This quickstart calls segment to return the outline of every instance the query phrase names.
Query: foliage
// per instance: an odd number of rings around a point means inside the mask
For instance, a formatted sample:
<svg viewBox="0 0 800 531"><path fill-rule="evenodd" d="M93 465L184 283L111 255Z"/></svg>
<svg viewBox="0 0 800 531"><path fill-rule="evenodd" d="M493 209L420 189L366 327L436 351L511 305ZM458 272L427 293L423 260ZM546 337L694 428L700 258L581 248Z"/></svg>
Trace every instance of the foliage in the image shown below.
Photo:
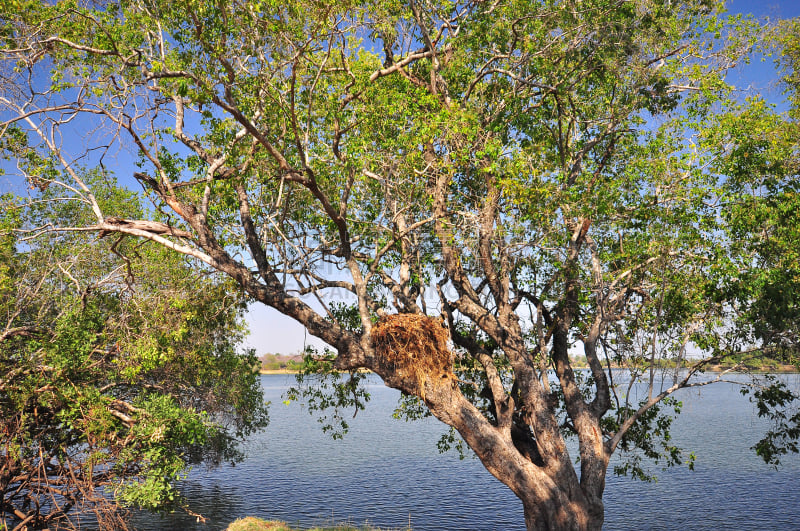
<svg viewBox="0 0 800 531"><path fill-rule="evenodd" d="M277 370L298 371L302 369L302 362L292 358L278 354L263 354L259 359L261 370Z"/></svg>
<svg viewBox="0 0 800 531"><path fill-rule="evenodd" d="M776 467L780 464L781 457L791 453L799 454L800 448L797 442L800 438L800 408L798 404L800 397L796 391L789 389L785 382L779 380L773 376L767 375L763 377L767 380L763 385L753 388L743 388L743 394L750 395L750 400L756 405L759 417L765 418L771 422L772 426L762 439L751 448L768 463Z"/></svg>
<svg viewBox="0 0 800 531"><path fill-rule="evenodd" d="M9 229L77 221L86 211L74 203L49 202L45 201L28 209L19 206L20 198L4 196L0 284L3 288L0 363L4 376L0 385L0 452L4 458L0 474L0 512L6 525L71 527L93 515L102 528L125 528L123 505L163 511L186 506L175 486L193 464L240 460L237 441L266 424L267 416L257 377L252 370L254 355L235 352L242 335L242 299L228 282L194 269L183 259L158 246L126 239L54 234L34 240L17 240ZM112 180L96 181L95 193L106 204L114 203L129 213L141 212L130 192L115 188Z"/></svg>
<svg viewBox="0 0 800 531"><path fill-rule="evenodd" d="M646 478L639 457L670 465L685 459L669 437L669 422L679 407L668 399L678 390L725 379L703 371L723 361L751 355L774 360L793 359L798 343L798 216L796 108L783 115L757 94L745 99L727 77L772 30L746 17L726 17L718 1L574 1L242 2L223 3L121 0L102 5L74 0L55 4L21 2L2 16L2 48L9 96L0 100L5 121L3 148L38 200L40 192L90 206L86 218L30 233L81 230L148 239L227 275L251 297L299 321L333 350L308 357L300 386L289 394L316 409L333 411L323 425L338 436L346 425L341 408L365 402L359 369L371 369L404 394L409 417L431 414L451 426L491 472L523 501L528 528L600 528L607 463L616 451L634 456L619 471ZM387 314L413 314L415 319L441 318L449 331L447 364L401 367L391 362L379 335ZM131 174L155 208L129 215L92 193L98 184L76 170L79 163L101 174L105 155L131 145L137 157ZM797 25L786 23L777 38L791 104L796 101ZM796 438L788 412L765 443L779 449ZM774 387L755 399L775 414L794 400ZM65 140L79 126L89 131L79 147ZM578 456L570 455L566 437L578 438ZM588 370L577 371L575 356L583 356ZM405 350L402 341L390 346L391 356Z"/></svg>
<svg viewBox="0 0 800 531"><path fill-rule="evenodd" d="M363 384L368 374L356 371L343 372L335 369L333 363L335 355L328 350L321 355L312 347L308 347L303 362L302 368L296 375L297 385L289 388L285 393L286 401L299 401L312 415L316 415L323 431L330 434L333 439L340 439L349 431L349 425L344 415L346 411L352 409L354 417L365 408L370 396Z"/></svg>

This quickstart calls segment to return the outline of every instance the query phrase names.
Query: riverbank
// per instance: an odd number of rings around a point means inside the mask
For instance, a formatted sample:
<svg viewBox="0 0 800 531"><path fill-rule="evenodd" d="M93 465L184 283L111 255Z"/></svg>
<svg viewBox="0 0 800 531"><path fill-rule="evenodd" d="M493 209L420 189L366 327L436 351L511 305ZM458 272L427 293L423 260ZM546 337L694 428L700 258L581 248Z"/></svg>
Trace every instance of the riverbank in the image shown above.
<svg viewBox="0 0 800 531"><path fill-rule="evenodd" d="M298 374L302 371L286 368L288 369L260 369L259 373L263 375L293 375ZM371 373L372 371L365 369L358 369L357 372L362 373Z"/></svg>
<svg viewBox="0 0 800 531"><path fill-rule="evenodd" d="M747 367L747 371L753 373L762 373L789 374L800 373L795 365L778 365L780 366L762 367ZM294 375L299 373L300 371L292 369L261 369L259 372L264 375ZM708 365L705 370L707 372L723 372L732 370L733 366L719 365ZM588 369L588 367L576 366L575 369ZM367 370L362 369L358 372L372 372ZM622 367L611 367L615 369L622 369ZM737 372L741 372L739 368Z"/></svg>
<svg viewBox="0 0 800 531"><path fill-rule="evenodd" d="M279 521L270 521L252 517L247 517L236 520L227 527L226 531L301 531L288 526L285 522ZM306 531L382 531L378 528L374 528L367 526L363 526L357 527L346 524L338 524L333 526L313 527ZM395 531L411 531L410 527L400 530Z"/></svg>
<svg viewBox="0 0 800 531"><path fill-rule="evenodd" d="M751 373L791 374L800 372L796 366L788 364L790 365L785 365L753 367L746 367L746 370ZM723 372L732 370L734 366L718 365L709 365L706 370L708 372Z"/></svg>

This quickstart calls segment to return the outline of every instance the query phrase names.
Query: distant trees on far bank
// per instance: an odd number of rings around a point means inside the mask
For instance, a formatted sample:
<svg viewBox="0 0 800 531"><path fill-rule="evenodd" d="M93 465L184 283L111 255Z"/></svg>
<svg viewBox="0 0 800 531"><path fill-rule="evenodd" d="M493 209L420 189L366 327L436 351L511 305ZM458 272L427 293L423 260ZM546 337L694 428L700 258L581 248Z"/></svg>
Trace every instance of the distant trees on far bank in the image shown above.
<svg viewBox="0 0 800 531"><path fill-rule="evenodd" d="M258 357L260 364L260 369L263 371L273 371L278 370L299 371L302 367L303 357L301 353L288 355L266 353Z"/></svg>
<svg viewBox="0 0 800 531"><path fill-rule="evenodd" d="M709 365L706 369L712 372L726 370L765 372L777 373L782 372L797 372L795 364L796 355L790 352L778 359L765 357L760 350L748 353L737 353L720 359L719 363ZM656 369L688 369L695 361L675 357L655 360L628 360L622 364L612 360L608 365L613 369L631 369L644 368L644 364L653 364ZM570 356L571 362L575 368L582 369L588 368L586 357L581 355Z"/></svg>

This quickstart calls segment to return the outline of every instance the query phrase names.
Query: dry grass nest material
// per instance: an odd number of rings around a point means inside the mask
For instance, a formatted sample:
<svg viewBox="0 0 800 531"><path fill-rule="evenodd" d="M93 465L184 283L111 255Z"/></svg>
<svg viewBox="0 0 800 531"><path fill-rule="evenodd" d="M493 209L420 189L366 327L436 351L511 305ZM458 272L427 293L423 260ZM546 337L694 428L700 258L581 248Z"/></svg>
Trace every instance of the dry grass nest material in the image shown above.
<svg viewBox="0 0 800 531"><path fill-rule="evenodd" d="M440 319L414 314L397 314L382 317L372 329L372 341L379 363L388 369L394 370L398 376L412 378L422 390L425 381L450 377L453 373L453 354L448 346L449 331Z"/></svg>

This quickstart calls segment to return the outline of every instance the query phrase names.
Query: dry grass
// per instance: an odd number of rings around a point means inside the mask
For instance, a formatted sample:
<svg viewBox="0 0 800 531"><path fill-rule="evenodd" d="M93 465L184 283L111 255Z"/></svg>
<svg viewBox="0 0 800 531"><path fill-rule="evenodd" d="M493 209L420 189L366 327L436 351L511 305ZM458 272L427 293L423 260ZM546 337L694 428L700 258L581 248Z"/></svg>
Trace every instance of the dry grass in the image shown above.
<svg viewBox="0 0 800 531"><path fill-rule="evenodd" d="M231 523L225 531L293 531L287 525L286 523L277 521L268 521L253 517L248 517L239 519Z"/></svg>
<svg viewBox="0 0 800 531"><path fill-rule="evenodd" d="M424 400L424 388L426 383L446 382L454 378L453 371L453 354L448 346L449 336L448 330L439 319L417 314L396 314L382 317L372 329L372 341L379 364L399 377L410 380L417 386L420 395Z"/></svg>
<svg viewBox="0 0 800 531"><path fill-rule="evenodd" d="M277 521L269 521L253 517L247 517L235 521L229 525L226 531L298 531L288 526L285 522ZM307 531L380 531L379 529L366 526L357 527L345 524L311 528ZM403 531L411 531L410 527Z"/></svg>

